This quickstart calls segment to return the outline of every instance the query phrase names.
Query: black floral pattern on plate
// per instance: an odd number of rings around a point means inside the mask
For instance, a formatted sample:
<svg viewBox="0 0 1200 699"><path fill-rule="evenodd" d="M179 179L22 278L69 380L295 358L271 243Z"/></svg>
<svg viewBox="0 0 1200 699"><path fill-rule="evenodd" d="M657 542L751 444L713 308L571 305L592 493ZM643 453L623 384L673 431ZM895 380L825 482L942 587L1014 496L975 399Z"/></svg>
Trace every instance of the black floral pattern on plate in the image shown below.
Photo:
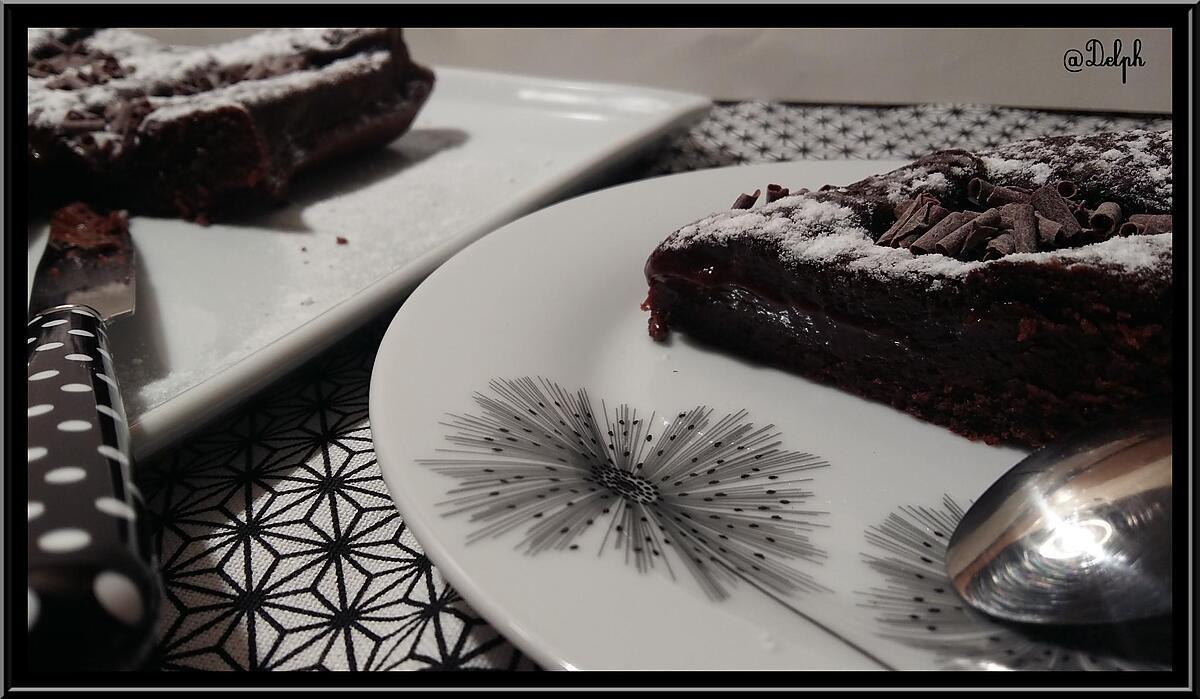
<svg viewBox="0 0 1200 699"><path fill-rule="evenodd" d="M873 552L863 554L869 566L885 580L884 584L862 592L864 606L875 611L881 636L935 653L937 664L944 669L1055 670L1157 670L1170 669L1154 659L1130 657L1112 653L1111 639L1098 638L1093 630L1086 639L1078 630L1055 631L1017 627L993 621L967 607L955 591L945 571L945 554L950 536L964 515L964 509L947 494L939 507L900 506L881 523L867 529L865 537ZM1133 633L1158 635L1158 628L1142 628ZM1120 629L1120 633L1130 634L1132 629Z"/></svg>
<svg viewBox="0 0 1200 699"><path fill-rule="evenodd" d="M661 419L655 412L646 417L626 404L596 409L585 389L571 393L551 381L527 378L491 381L489 393L474 396L483 414L452 416L448 439L460 456L429 459L422 462L459 481L444 505L447 515L469 514L479 526L469 537L472 541L520 530L524 536L516 546L528 554L579 549L578 540L593 527L603 529L599 550L617 550L641 572L661 567L671 577L685 569L712 599L722 599L739 579L777 595L823 590L808 573L795 567L797 562L818 563L826 556L808 537L824 513L808 508L810 471L829 465L812 454L785 450L773 426L755 427L744 410L717 418L712 408L700 406Z"/></svg>

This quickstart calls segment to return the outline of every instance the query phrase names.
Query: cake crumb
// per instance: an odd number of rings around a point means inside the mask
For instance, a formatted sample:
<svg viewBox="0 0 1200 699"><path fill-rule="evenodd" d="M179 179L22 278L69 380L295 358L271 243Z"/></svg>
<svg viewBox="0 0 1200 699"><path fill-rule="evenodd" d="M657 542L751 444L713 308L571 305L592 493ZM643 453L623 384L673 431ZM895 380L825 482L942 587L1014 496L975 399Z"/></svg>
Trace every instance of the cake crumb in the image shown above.
<svg viewBox="0 0 1200 699"><path fill-rule="evenodd" d="M348 239L342 236L337 236L336 239L336 243L339 245L344 245L348 244Z"/></svg>

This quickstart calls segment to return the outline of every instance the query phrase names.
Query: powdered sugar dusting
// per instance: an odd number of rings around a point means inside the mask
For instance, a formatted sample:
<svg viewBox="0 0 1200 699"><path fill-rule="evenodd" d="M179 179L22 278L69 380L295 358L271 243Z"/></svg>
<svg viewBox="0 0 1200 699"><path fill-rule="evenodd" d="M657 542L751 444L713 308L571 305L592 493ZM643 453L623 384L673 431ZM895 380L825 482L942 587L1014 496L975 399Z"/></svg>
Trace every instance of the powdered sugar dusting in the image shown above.
<svg viewBox="0 0 1200 699"><path fill-rule="evenodd" d="M1052 171L1048 164L1036 160L1008 159L991 156L982 156L981 158L989 174L997 178L1002 178L1013 175L1022 175L1030 182L1040 186L1046 184L1050 179Z"/></svg>
<svg viewBox="0 0 1200 699"><path fill-rule="evenodd" d="M923 166L894 172L894 178L887 183L886 194L889 201L894 204L921 193L941 194L949 191L951 184L948 178L941 172L931 171Z"/></svg>
<svg viewBox="0 0 1200 699"><path fill-rule="evenodd" d="M781 261L792 267L802 264L832 265L878 278L919 280L935 291L947 282L992 265L1057 263L1069 266L1086 265L1134 275L1170 267L1172 260L1172 234L1121 237L1078 248L1010 255L990 261L963 261L940 254L917 255L906 249L877 245L851 208L805 195L782 199L757 209L722 211L676 231L661 244L661 249L680 249L699 244L722 245L753 239L766 242L777 250Z"/></svg>
<svg viewBox="0 0 1200 699"><path fill-rule="evenodd" d="M377 51L340 60L319 71L301 71L253 81L244 81L196 95L155 98L150 100L155 109L146 119L145 123L172 120L192 113L208 111L229 106L252 105L277 99L291 92L310 89L317 85L335 82L348 75L376 70L391 60L388 51Z"/></svg>
<svg viewBox="0 0 1200 699"><path fill-rule="evenodd" d="M954 186L944 172L962 182L965 173L955 164L940 171L918 164L835 190L787 197L756 209L722 211L676 231L659 246L663 249L678 249L699 244L726 246L735 241L755 240L774 247L783 263L794 268L800 264L829 265L883 279L909 278L935 289L990 265L1037 264L1085 265L1132 275L1159 273L1172 265L1172 234L1115 238L1087 246L1034 253L1012 254L990 261L963 261L939 254L916 255L908 249L877 245L861 214L839 202L837 192L870 191L882 193L893 203L921 192L948 193ZM1152 212L1170 212L1170 158L1171 132L1134 131L1024 141L977 154L988 177L997 183L1039 186L1063 179L1072 179L1082 188L1131 200Z"/></svg>
<svg viewBox="0 0 1200 699"><path fill-rule="evenodd" d="M985 263L961 261L941 255L916 256L907 250L876 245L854 211L845 206L804 196L782 199L755 210L739 210L720 212L676 232L661 245L665 249L677 249L700 243L727 245L731 241L755 238L773 243L785 263L837 264L847 269L885 278L933 276L938 277L959 277Z"/></svg>
<svg viewBox="0 0 1200 699"><path fill-rule="evenodd" d="M40 49L44 47L57 38L56 33L64 30L51 28L27 28L27 49L30 54L35 53Z"/></svg>
<svg viewBox="0 0 1200 699"><path fill-rule="evenodd" d="M38 54L52 45L65 39L73 32L78 30L74 28L27 28L27 53L30 55Z"/></svg>
<svg viewBox="0 0 1200 699"><path fill-rule="evenodd" d="M916 191L923 192L946 191L950 184L945 175L939 172L932 172L923 177L913 179L910 183L912 189Z"/></svg>
<svg viewBox="0 0 1200 699"><path fill-rule="evenodd" d="M124 29L104 29L86 39L87 47L116 56L127 75L73 90L47 88L48 78L27 78L28 122L32 127L54 128L73 113L98 112L113 102L142 96L169 93L175 84L197 76L205 77L229 68L244 68L261 61L270 61L303 53L332 52L348 41L379 35L386 30L373 28L307 28L266 30L243 39L212 47L186 48L167 45L156 40ZM363 63L342 64L365 59L375 65L388 57L387 51L371 52L369 60L358 56L335 61L330 65L262 79L241 81L212 92L238 88L213 99L268 99L280 90L321 81L320 74L333 68L343 70L362 69ZM50 32L62 30L30 29L31 46L35 40L46 41ZM90 65L67 68L82 75L91 70ZM211 109L213 104L205 104L199 109Z"/></svg>
<svg viewBox="0 0 1200 699"><path fill-rule="evenodd" d="M199 71L212 71L235 66L248 66L256 62L295 55L299 51L329 52L338 47L328 37L365 36L381 32L376 29L349 29L302 28L298 29L268 29L244 38L211 47L188 48L166 45L154 39L123 29L108 29L98 32L87 41L91 47L111 54L121 59L122 66L131 70L131 78L148 87L151 92L185 79Z"/></svg>
<svg viewBox="0 0 1200 699"><path fill-rule="evenodd" d="M120 59L128 58L139 52L155 51L165 54L172 54L180 56L198 52L175 51L170 47L151 37L124 29L116 28L111 28L98 31L87 39L87 43L96 49L110 54Z"/></svg>
<svg viewBox="0 0 1200 699"><path fill-rule="evenodd" d="M721 211L678 231L662 244L668 248L679 248L698 242L726 243L731 239L751 235L768 236L794 244L825 234L836 234L856 229L865 235L853 211L847 207L807 197L784 198L758 209Z"/></svg>
<svg viewBox="0 0 1200 699"><path fill-rule="evenodd" d="M1059 250L1049 252L1012 254L996 260L991 263L1041 263L1053 260L1069 266L1080 265L1099 267L1127 274L1137 274L1144 271L1170 267L1172 260L1172 233L1163 233L1158 235L1142 236L1114 237L1102 242L1078 248Z"/></svg>
<svg viewBox="0 0 1200 699"><path fill-rule="evenodd" d="M1157 132L1140 130L1116 133L1102 133L1085 136L1054 137L1017 142L979 153L987 175L997 184L1037 187L1060 180L1071 180L1086 186L1093 194L1106 197L1117 195L1140 210L1170 212L1172 204L1172 131Z"/></svg>

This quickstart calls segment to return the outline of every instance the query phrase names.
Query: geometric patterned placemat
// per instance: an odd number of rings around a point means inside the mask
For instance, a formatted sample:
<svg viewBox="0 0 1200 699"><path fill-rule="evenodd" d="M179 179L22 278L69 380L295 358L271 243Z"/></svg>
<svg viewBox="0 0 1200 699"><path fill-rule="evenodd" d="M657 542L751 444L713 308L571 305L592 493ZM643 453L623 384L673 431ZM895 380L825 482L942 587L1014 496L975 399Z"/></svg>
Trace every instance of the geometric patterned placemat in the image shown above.
<svg viewBox="0 0 1200 699"><path fill-rule="evenodd" d="M368 385L375 352L392 313L385 313L216 425L152 461L139 464L136 476L152 514L166 593L153 667L169 670L302 670L535 669L534 665L465 604L433 566L396 512L375 460L368 417ZM974 149L1021 138L1134 128L1169 129L1170 118L1090 115L964 105L923 105L911 107L810 106L765 102L715 104L706 120L648 155L625 179L744 163L799 160L913 158L944 147Z"/></svg>
<svg viewBox="0 0 1200 699"><path fill-rule="evenodd" d="M686 134L672 142L656 162L650 163L647 174L662 174L747 163L843 159L915 159L933 151L954 148L976 150L1018 140L1057 135L1135 129L1163 130L1171 127L1170 117L1086 114L971 105L920 105L897 107L821 106L761 102L740 102L714 105L706 119Z"/></svg>
<svg viewBox="0 0 1200 699"><path fill-rule="evenodd" d="M479 669L533 667L530 663L474 613L441 578L401 520L381 478L372 447L367 398L372 360L387 323L377 320L305 366L283 384L167 456L139 467L139 480L154 516L166 596L156 663L162 669L344 670Z"/></svg>

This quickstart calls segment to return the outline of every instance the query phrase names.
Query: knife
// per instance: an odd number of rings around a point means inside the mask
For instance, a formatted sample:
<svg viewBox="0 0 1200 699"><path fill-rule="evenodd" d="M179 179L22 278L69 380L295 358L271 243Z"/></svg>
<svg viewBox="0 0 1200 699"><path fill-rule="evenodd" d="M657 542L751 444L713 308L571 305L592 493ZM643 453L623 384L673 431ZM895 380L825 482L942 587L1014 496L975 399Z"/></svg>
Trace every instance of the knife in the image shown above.
<svg viewBox="0 0 1200 699"><path fill-rule="evenodd" d="M27 335L28 537L27 637L30 670L95 670L136 669L152 650L161 590L142 499L132 480L129 432L105 325L114 319L134 313L135 259L126 213L98 214L78 203L54 213L48 243L35 273Z"/></svg>

